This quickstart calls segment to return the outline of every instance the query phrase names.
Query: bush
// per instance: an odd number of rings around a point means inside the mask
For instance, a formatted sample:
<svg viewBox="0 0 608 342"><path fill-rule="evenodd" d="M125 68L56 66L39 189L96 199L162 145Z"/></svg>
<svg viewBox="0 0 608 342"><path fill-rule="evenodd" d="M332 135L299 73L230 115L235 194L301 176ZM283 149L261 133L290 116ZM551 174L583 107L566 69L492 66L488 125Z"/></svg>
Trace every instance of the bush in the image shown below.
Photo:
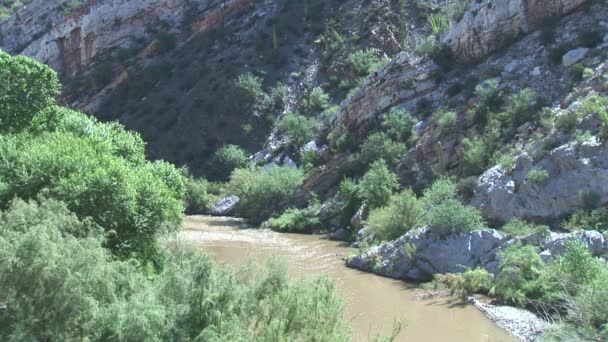
<svg viewBox="0 0 608 342"><path fill-rule="evenodd" d="M257 168L245 168L235 170L230 177L230 181L227 186L228 193L232 193L241 199L237 207L237 212L254 224L259 224L276 214L283 204L287 203L295 193L297 188L301 185L304 179L304 175L300 170L287 167L273 167L267 170Z"/></svg>
<svg viewBox="0 0 608 342"><path fill-rule="evenodd" d="M283 232L306 233L310 233L321 228L321 224L320 220L317 216L317 210L314 208L301 209L293 208L288 209L276 218L271 218L263 223L262 227L269 228L278 231Z"/></svg>
<svg viewBox="0 0 608 342"><path fill-rule="evenodd" d="M548 172L544 170L539 170L533 169L529 171L527 175L527 179L534 183L539 184L543 183L547 180L549 179L549 174Z"/></svg>
<svg viewBox="0 0 608 342"><path fill-rule="evenodd" d="M206 214L212 209L219 199L215 194L213 194L210 188L210 182L204 179L197 179L191 178L187 185L185 198L186 214L191 215L202 214Z"/></svg>
<svg viewBox="0 0 608 342"><path fill-rule="evenodd" d="M440 134L444 135L448 133L453 127L455 122L456 122L457 117L456 113L448 111L440 111L435 113L437 125L439 129Z"/></svg>
<svg viewBox="0 0 608 342"><path fill-rule="evenodd" d="M494 275L486 271L487 270L477 268L473 270L467 269L464 273L452 274L438 274L434 276L433 283L438 283L439 285L443 285L450 289L452 295L456 295L463 301L469 297L476 293L487 293L493 285Z"/></svg>
<svg viewBox="0 0 608 342"><path fill-rule="evenodd" d="M312 110L318 112L322 112L330 106L330 99L328 94L320 87L315 87L312 91L310 95L310 106Z"/></svg>
<svg viewBox="0 0 608 342"><path fill-rule="evenodd" d="M373 49L366 49L364 50L357 50L353 52L348 56L347 60L351 68L356 75L361 77L369 75L383 66L390 61L384 57L379 57L377 51Z"/></svg>
<svg viewBox="0 0 608 342"><path fill-rule="evenodd" d="M421 210L418 201L414 193L410 190L406 190L400 194L392 196L387 206L371 210L369 217L366 222L366 231L375 235L379 240L387 241L396 239L417 226Z"/></svg>
<svg viewBox="0 0 608 342"><path fill-rule="evenodd" d="M230 175L233 170L247 166L249 159L247 151L236 145L224 145L215 152L214 156L211 160L211 164L212 174L215 180L224 181L228 180Z"/></svg>
<svg viewBox="0 0 608 342"><path fill-rule="evenodd" d="M427 210L448 200L455 199L457 191L457 185L453 181L446 177L444 177L435 181L432 186L424 190L422 201L423 200L424 209Z"/></svg>
<svg viewBox="0 0 608 342"><path fill-rule="evenodd" d="M576 210L563 225L563 228L574 231L577 230L597 230L601 232L608 232L608 209L603 207L598 209L590 210Z"/></svg>
<svg viewBox="0 0 608 342"><path fill-rule="evenodd" d="M448 235L452 233L456 233L470 231L484 228L485 224L478 210L472 207L465 206L457 200L453 199L449 199L431 208L423 214L423 221L431 231L439 235Z"/></svg>
<svg viewBox="0 0 608 342"><path fill-rule="evenodd" d="M54 99L60 92L61 88L56 73L47 66L32 59L21 56L12 57L0 50L0 133L13 133L25 130L39 112L54 103Z"/></svg>
<svg viewBox="0 0 608 342"><path fill-rule="evenodd" d="M235 82L236 86L241 92L245 99L246 103L252 106L264 96L264 92L262 86L262 78L261 78L250 73L247 73L239 76Z"/></svg>
<svg viewBox="0 0 608 342"><path fill-rule="evenodd" d="M315 138L317 125L314 120L296 113L287 113L277 124L278 129L285 134L285 135L295 146L301 146Z"/></svg>
<svg viewBox="0 0 608 342"><path fill-rule="evenodd" d="M383 159L391 166L397 165L405 153L407 149L406 145L401 143L397 143L391 140L388 135L382 132L378 132L373 134L367 138L361 146L358 157L361 162L365 164L369 164L379 159Z"/></svg>
<svg viewBox="0 0 608 342"><path fill-rule="evenodd" d="M450 25L447 17L441 14L430 14L427 16L427 20L432 30L432 34L435 36L440 36L446 31L449 29Z"/></svg>
<svg viewBox="0 0 608 342"><path fill-rule="evenodd" d="M344 311L333 284L325 278L291 281L287 277L287 266L273 258L263 269L251 264L238 273L217 268L212 258L195 251L178 247L166 252L166 267L153 277L145 277L136 261L115 261L102 246L103 236L87 223L80 221L58 202L44 202L40 205L16 201L10 210L2 213L0 236L0 285L3 290L2 301L7 306L0 316L0 339L38 341L106 340L187 341L199 339L207 341L306 340L312 336L329 341L350 341L350 331L343 317Z"/></svg>
<svg viewBox="0 0 608 342"><path fill-rule="evenodd" d="M537 98L536 93L532 89L526 88L511 97L505 112L506 120L510 122L514 127L518 127L524 124L524 123L532 121L537 108L536 100Z"/></svg>
<svg viewBox="0 0 608 342"><path fill-rule="evenodd" d="M500 261L499 270L494 287L491 291L491 295L496 295L505 300L520 305L526 304L530 298L539 298L546 293L546 289L540 280L539 280L544 271L545 265L533 246L512 245L498 255Z"/></svg>
<svg viewBox="0 0 608 342"><path fill-rule="evenodd" d="M402 142L407 142L412 136L412 130L417 120L408 112L402 109L393 108L389 113L384 115L381 120L381 126L384 132L386 132L391 139Z"/></svg>
<svg viewBox="0 0 608 342"><path fill-rule="evenodd" d="M478 175L482 173L485 169L488 157L487 152L487 147L483 138L472 139L464 138L462 142L461 155L461 160L463 172L465 176Z"/></svg>
<svg viewBox="0 0 608 342"><path fill-rule="evenodd" d="M527 236L536 233L549 233L550 231L548 226L531 224L520 219L514 218L500 228L501 231L509 235L516 236Z"/></svg>
<svg viewBox="0 0 608 342"><path fill-rule="evenodd" d="M475 87L475 94L479 100L475 112L475 122L485 126L488 122L488 117L489 113L498 109L503 102L502 93L498 88L499 84L497 79L490 79Z"/></svg>
<svg viewBox="0 0 608 342"><path fill-rule="evenodd" d="M389 201L394 191L398 189L399 185L397 176L389 170L384 160L378 160L372 164L369 171L363 176L359 185L359 194L365 204L371 209L385 206Z"/></svg>

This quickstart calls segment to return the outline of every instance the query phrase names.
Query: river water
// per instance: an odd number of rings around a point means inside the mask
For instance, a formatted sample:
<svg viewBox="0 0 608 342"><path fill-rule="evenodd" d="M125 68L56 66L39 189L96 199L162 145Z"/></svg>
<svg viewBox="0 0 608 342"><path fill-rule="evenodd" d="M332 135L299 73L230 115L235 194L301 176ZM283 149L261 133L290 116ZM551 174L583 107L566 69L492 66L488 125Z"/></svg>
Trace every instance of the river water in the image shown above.
<svg viewBox="0 0 608 342"><path fill-rule="evenodd" d="M268 230L252 229L238 219L201 216L186 217L182 239L194 243L215 257L218 263L236 268L242 266L251 258L261 262L274 255L288 259L290 275L294 277L327 275L335 281L339 292L346 304L346 317L353 325L354 341L366 341L376 333L390 334L395 320L404 321L404 327L396 341L448 341L452 342L485 341L515 341L508 333L491 322L471 305L464 305L458 300L444 297L421 300L416 299L416 286L402 281L394 280L347 268L344 263L343 258L357 251L339 242L326 240L319 236L277 233Z"/></svg>

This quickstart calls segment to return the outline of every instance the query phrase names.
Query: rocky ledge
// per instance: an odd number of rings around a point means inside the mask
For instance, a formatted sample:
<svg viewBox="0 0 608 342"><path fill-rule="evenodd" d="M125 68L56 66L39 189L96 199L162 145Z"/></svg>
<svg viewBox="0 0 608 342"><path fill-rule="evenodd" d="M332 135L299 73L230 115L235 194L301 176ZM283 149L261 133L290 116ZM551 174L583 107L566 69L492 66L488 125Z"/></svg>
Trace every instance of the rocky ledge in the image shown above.
<svg viewBox="0 0 608 342"><path fill-rule="evenodd" d="M495 230L491 229L479 230L446 236L437 235L425 227L421 227L411 231L396 240L372 247L361 254L347 260L347 266L393 278L420 281L430 281L434 274L449 273L460 273L469 268L483 268L492 273L497 273L499 261L498 252L517 242L527 245L534 245L539 247L541 257L546 261L564 252L566 240L578 239L595 255L602 255L608 252L608 243L602 234L596 231L585 231L566 234L552 233L537 233L524 237L518 237L506 236Z"/></svg>

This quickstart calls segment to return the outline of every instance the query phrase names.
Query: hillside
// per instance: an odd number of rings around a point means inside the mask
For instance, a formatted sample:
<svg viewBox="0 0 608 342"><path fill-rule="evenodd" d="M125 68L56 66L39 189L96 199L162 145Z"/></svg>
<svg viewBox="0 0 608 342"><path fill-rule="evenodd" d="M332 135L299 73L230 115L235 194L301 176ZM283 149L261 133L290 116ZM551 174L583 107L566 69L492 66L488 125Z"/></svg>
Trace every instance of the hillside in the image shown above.
<svg viewBox="0 0 608 342"><path fill-rule="evenodd" d="M522 340L605 340L608 336L608 307L595 305L608 289L608 38L608 2L596 0L412 1L368 0L264 0L190 0L92 0L77 4L63 0L34 0L0 24L0 48L10 53L30 56L55 68L66 86L59 102L108 122L115 120L140 133L146 144L146 156L188 167L190 179L185 192L187 214L239 215L256 225L284 232L321 233L360 248L345 261L348 266L396 279L426 283L430 293L453 292L465 300L476 292L491 296L495 302L525 309L553 324L521 325L512 332Z"/></svg>

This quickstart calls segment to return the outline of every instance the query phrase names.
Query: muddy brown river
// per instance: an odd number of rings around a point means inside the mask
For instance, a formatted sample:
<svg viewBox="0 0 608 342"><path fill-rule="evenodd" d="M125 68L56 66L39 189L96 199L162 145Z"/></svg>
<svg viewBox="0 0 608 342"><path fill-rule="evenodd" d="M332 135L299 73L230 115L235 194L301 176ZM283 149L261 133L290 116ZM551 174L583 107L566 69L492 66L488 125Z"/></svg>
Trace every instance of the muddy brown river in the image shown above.
<svg viewBox="0 0 608 342"><path fill-rule="evenodd" d="M339 292L346 304L346 318L351 322L355 341L366 341L376 333L390 334L395 320L404 321L404 327L396 341L448 341L452 342L479 341L516 341L508 333L491 322L471 305L464 305L458 300L445 297L421 300L416 300L416 286L405 282L389 279L347 268L342 259L357 251L339 242L330 241L318 236L276 233L268 230L250 229L240 219L199 216L191 216L186 219L182 238L199 246L205 251L215 256L218 263L236 268L242 266L251 258L261 262L274 255L286 258L289 263L290 276L312 276L327 275L335 281Z"/></svg>

